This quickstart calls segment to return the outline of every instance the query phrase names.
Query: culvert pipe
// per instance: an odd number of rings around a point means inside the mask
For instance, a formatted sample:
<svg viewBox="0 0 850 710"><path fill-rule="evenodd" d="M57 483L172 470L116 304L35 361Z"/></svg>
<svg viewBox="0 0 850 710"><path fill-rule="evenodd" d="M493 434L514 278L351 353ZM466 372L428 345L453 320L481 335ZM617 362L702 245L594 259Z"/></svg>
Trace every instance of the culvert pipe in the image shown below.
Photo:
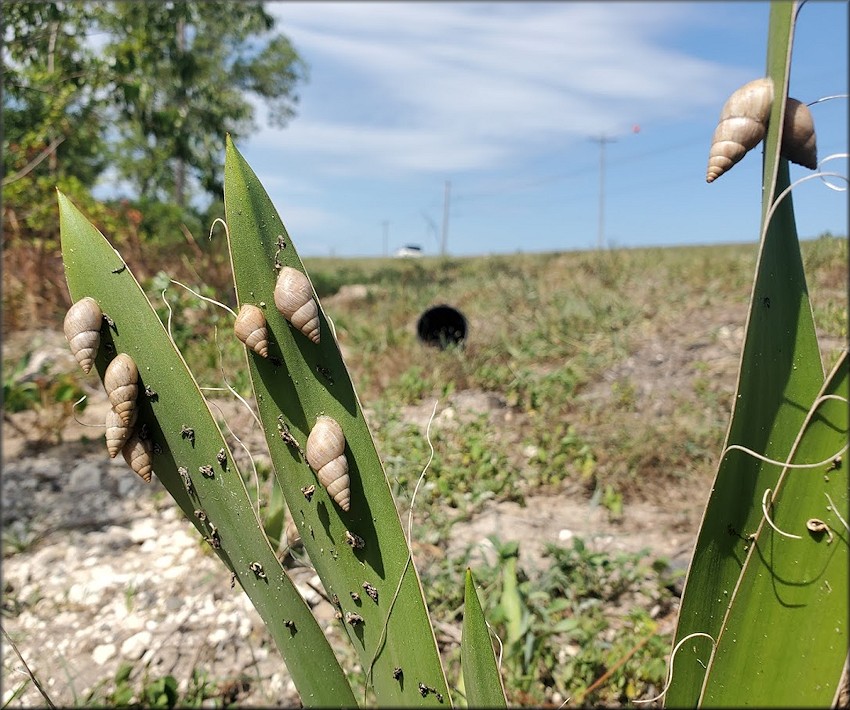
<svg viewBox="0 0 850 710"><path fill-rule="evenodd" d="M467 322L465 316L458 310L446 304L441 304L428 309L421 314L417 323L417 334L421 343L441 349L446 349L449 345L461 346L467 337Z"/></svg>

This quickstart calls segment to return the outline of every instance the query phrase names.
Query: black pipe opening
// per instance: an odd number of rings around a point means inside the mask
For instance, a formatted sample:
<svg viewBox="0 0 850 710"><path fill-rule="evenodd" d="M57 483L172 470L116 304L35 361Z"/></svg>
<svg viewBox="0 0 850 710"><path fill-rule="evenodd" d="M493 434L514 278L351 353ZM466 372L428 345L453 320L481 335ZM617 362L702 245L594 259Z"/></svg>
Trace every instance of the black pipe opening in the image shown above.
<svg viewBox="0 0 850 710"><path fill-rule="evenodd" d="M467 321L461 312L454 308L445 304L432 307L422 313L417 324L417 333L420 341L427 345L445 349L451 345L462 345L467 333Z"/></svg>

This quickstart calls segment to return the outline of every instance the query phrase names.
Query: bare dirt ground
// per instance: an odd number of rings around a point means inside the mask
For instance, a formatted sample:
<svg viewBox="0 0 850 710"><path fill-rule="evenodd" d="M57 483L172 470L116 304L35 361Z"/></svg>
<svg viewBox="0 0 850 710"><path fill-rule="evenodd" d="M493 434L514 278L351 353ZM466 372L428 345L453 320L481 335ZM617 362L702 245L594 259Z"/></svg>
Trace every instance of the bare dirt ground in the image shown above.
<svg viewBox="0 0 850 710"><path fill-rule="evenodd" d="M299 703L282 660L261 621L240 589L231 589L229 575L185 521L155 478L149 486L130 473L123 460L106 457L99 431L72 420L61 431L62 444L32 447L34 412L14 414L3 428L3 625L55 704L65 706L81 703L100 682L112 679L121 663L132 664L134 687L143 679L174 675L183 691L192 684L192 669L202 669L224 698L245 705L281 706ZM577 535L598 549L635 552L645 548L681 568L686 567L710 487L710 480L683 479L660 499L630 502L615 522L602 507L589 504L586 495L529 496L523 506L513 502L490 503L470 520L455 524L446 555L459 554L470 541L480 542L481 555L488 555L488 535L521 540L522 565L540 566L545 542L562 543ZM686 337L673 333L663 342L652 339L581 395L591 402L611 398L611 383L626 374L637 384L637 416L664 416L665 392L683 386L689 364L698 359L732 392L741 344L743 314L726 313L700 325L698 335ZM458 392L440 405L433 426L450 426L454 417L487 411L494 421L511 415L496 393ZM76 367L60 332L15 333L5 344L7 357L32 347L59 372ZM334 627L333 610L308 584L314 574L307 568L292 569L297 584L330 634L342 642ZM230 424L253 452L265 448L247 413L228 401L220 403ZM3 638L3 702L26 681L23 666ZM108 404L102 389L92 387L82 422L102 422ZM31 683L11 705L17 707L45 704ZM425 429L433 402L408 409L405 416ZM420 550L419 568L429 563L427 551Z"/></svg>

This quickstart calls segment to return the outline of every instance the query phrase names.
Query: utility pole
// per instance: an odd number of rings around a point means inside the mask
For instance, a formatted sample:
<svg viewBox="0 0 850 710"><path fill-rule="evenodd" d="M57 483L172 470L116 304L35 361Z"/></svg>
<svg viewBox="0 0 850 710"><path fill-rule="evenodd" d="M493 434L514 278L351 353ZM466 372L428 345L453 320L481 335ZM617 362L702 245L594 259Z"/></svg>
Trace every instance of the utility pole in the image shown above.
<svg viewBox="0 0 850 710"><path fill-rule="evenodd" d="M383 256L386 257L388 256L388 241L389 221L385 219L382 223L383 229Z"/></svg>
<svg viewBox="0 0 850 710"><path fill-rule="evenodd" d="M447 240L449 219L451 184L450 180L445 182L445 183L444 201L443 222L442 227L441 250L441 256L445 256L447 248Z"/></svg>
<svg viewBox="0 0 850 710"><path fill-rule="evenodd" d="M597 245L598 249L601 250L605 248L604 226L605 190L605 144L615 142L616 139L606 137L604 134L598 137L589 139L598 143L600 150L600 175L599 198L598 232Z"/></svg>

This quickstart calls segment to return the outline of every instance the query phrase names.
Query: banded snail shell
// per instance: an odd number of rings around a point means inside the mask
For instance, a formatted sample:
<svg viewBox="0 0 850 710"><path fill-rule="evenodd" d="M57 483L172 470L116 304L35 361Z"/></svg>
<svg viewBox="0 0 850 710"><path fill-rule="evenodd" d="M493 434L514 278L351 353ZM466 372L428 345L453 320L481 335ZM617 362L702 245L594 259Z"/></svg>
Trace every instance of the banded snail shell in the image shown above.
<svg viewBox="0 0 850 710"><path fill-rule="evenodd" d="M747 152L758 144L765 136L774 96L773 81L766 77L749 82L732 93L722 108L719 121L714 133L710 149L706 180L709 184L742 159Z"/></svg>
<svg viewBox="0 0 850 710"><path fill-rule="evenodd" d="M104 386L113 409L124 424L128 425L135 410L138 393L138 370L136 364L130 356L124 353L120 353L110 362L104 375Z"/></svg>
<svg viewBox="0 0 850 710"><path fill-rule="evenodd" d="M90 373L100 342L100 331L103 315L100 307L92 297L85 297L72 305L64 318L64 333L72 353L86 374Z"/></svg>
<svg viewBox="0 0 850 710"><path fill-rule="evenodd" d="M348 463L344 453L345 449L345 439L341 427L333 418L321 414L308 437L306 447L306 457L309 464L317 474L320 482L343 511L350 510L350 479L348 471Z"/></svg>
<svg viewBox="0 0 850 710"><path fill-rule="evenodd" d="M134 433L124 445L121 451L124 458L127 463L135 473L141 477L146 483L150 482L152 474L152 461L150 440L139 438L138 433Z"/></svg>
<svg viewBox="0 0 850 710"><path fill-rule="evenodd" d="M137 412L134 411L128 424L124 424L120 417L111 407L106 414L106 428L105 433L106 445L110 458L115 458L129 438L137 419Z"/></svg>
<svg viewBox="0 0 850 710"><path fill-rule="evenodd" d="M234 327L235 334L245 345L263 357L268 357L268 333L265 316L260 308L251 304L244 304L239 311Z"/></svg>
<svg viewBox="0 0 850 710"><path fill-rule="evenodd" d="M781 150L782 156L792 162L813 170L817 168L817 157L816 138L813 119L812 115L807 105L795 99L789 97L786 102Z"/></svg>
<svg viewBox="0 0 850 710"><path fill-rule="evenodd" d="M318 307L308 278L303 272L291 267L282 267L278 276L274 292L275 305L285 318L316 344L320 342L320 327L318 315Z"/></svg>

